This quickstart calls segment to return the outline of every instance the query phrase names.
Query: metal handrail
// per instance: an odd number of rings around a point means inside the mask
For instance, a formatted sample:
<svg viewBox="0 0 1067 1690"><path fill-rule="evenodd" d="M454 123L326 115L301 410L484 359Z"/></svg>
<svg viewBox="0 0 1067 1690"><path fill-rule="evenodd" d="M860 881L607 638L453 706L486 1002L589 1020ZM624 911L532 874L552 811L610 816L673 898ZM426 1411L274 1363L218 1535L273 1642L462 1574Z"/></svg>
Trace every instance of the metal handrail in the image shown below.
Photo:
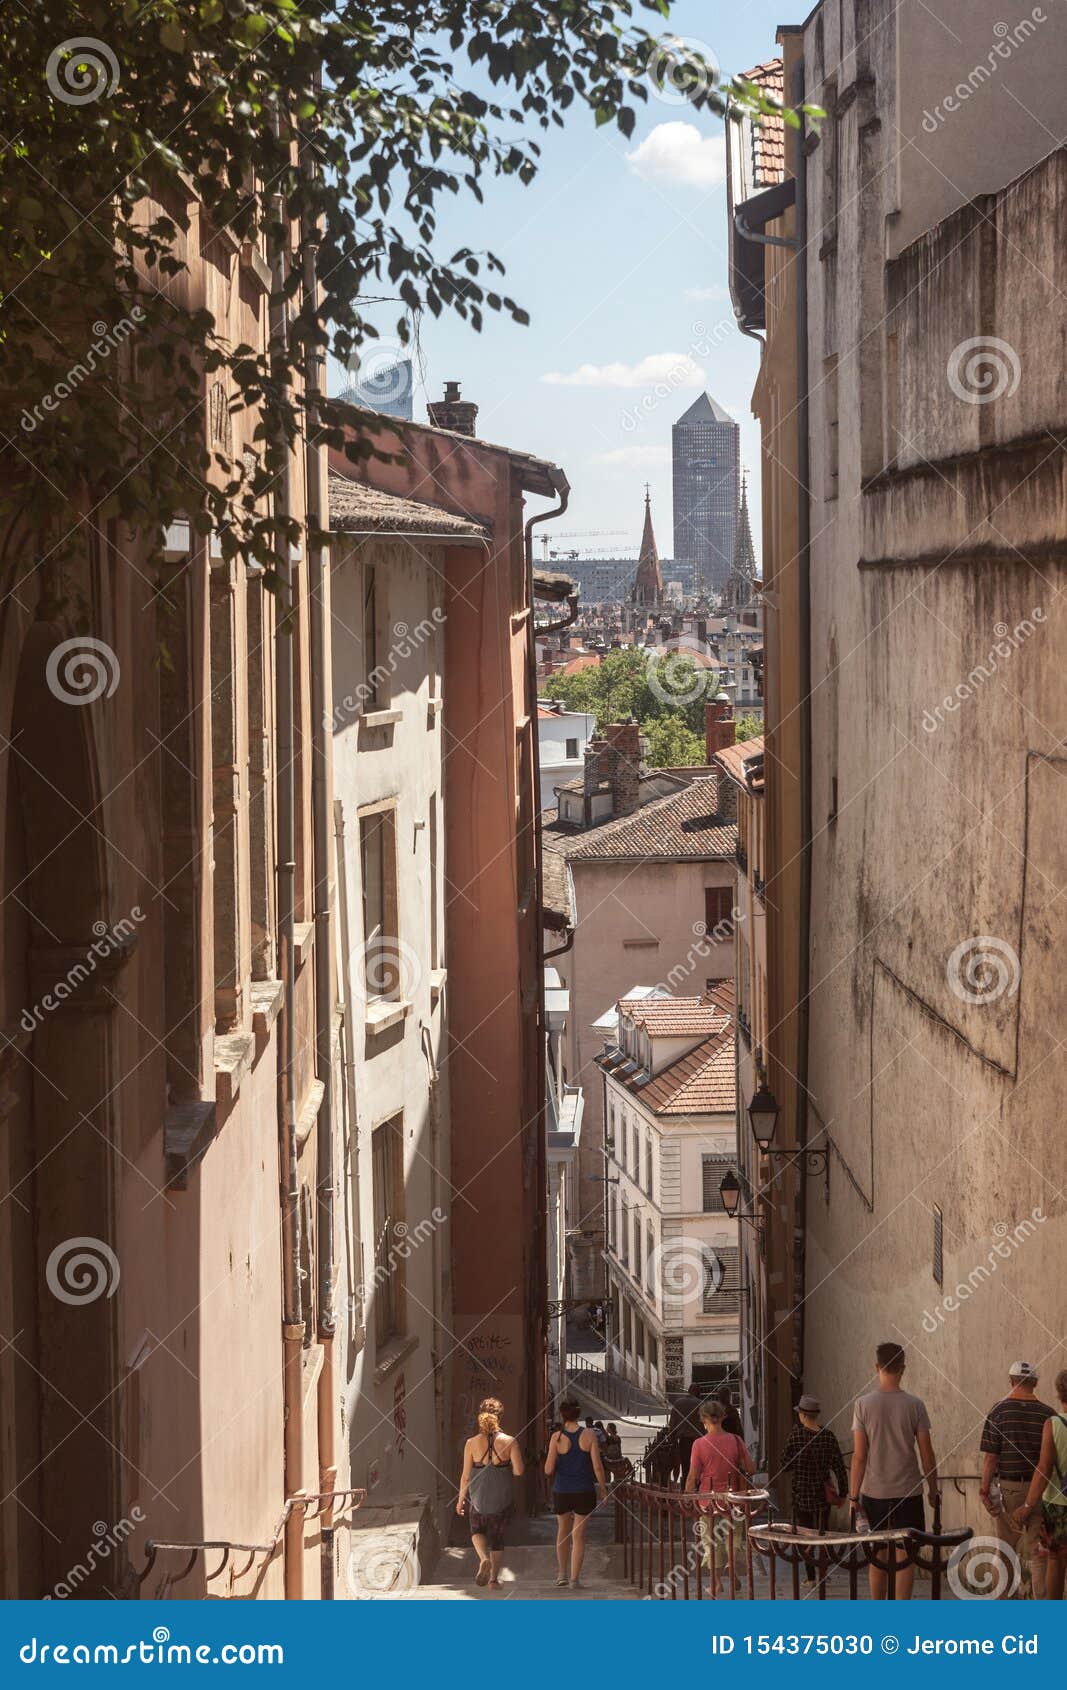
<svg viewBox="0 0 1067 1690"><path fill-rule="evenodd" d="M183 1581L191 1575L201 1555L205 1556L204 1585L220 1577L229 1565L231 1554L244 1554L248 1557L241 1567L233 1569L232 1578L238 1580L250 1572L257 1556L265 1557L259 1571L261 1578L279 1550L286 1525L296 1507L303 1509L305 1521L319 1518L329 1509L342 1513L357 1510L366 1499L366 1489L349 1489L329 1492L299 1494L287 1500L270 1541L261 1545L225 1540L168 1541L148 1539L145 1545L147 1559L143 1568L132 1574L138 1592L151 1575L160 1554L171 1553L188 1554L183 1570L167 1577L168 1588ZM208 1570L205 1557L212 1551L219 1551L222 1557L217 1567Z"/></svg>
<svg viewBox="0 0 1067 1690"><path fill-rule="evenodd" d="M848 1600L858 1600L860 1572L872 1565L887 1575L888 1597L895 1598L897 1577L906 1564L921 1569L931 1577L931 1599L941 1599L945 1577L954 1554L974 1536L970 1527L941 1532L939 1506L935 1506L935 1530L929 1533L913 1528L871 1532L819 1532L759 1517L772 1509L768 1490L686 1493L635 1482L614 1489L616 1541L622 1545L624 1576L650 1598L690 1600L691 1584L697 1601L707 1596L756 1599L757 1556L766 1567L770 1600L778 1595L778 1562L790 1569L793 1599L800 1599L801 1567L813 1574L817 1599L826 1599L830 1573L843 1570L848 1576ZM704 1521L698 1544L692 1526ZM721 1569L714 1564L719 1557L726 1562Z"/></svg>

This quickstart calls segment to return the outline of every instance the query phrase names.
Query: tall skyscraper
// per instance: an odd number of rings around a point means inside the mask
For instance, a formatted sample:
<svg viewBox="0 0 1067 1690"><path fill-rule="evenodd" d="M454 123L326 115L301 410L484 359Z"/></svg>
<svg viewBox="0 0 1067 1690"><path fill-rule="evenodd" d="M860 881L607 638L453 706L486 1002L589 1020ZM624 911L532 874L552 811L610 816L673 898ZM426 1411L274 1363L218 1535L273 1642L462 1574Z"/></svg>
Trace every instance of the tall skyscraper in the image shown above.
<svg viewBox="0 0 1067 1690"><path fill-rule="evenodd" d="M733 558L740 489L740 429L726 411L705 391L675 423L672 430L673 468L674 558L689 561L711 590L722 591L729 577Z"/></svg>

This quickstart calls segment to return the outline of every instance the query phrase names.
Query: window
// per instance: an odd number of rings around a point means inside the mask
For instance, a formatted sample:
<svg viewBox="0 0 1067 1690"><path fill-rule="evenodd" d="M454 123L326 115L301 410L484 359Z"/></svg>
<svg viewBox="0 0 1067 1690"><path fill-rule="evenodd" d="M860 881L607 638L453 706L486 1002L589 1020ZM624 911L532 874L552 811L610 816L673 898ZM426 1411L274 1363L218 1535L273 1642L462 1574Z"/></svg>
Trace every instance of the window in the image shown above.
<svg viewBox="0 0 1067 1690"><path fill-rule="evenodd" d="M638 1130L636 1122L633 1122L631 1130L632 1135L631 1142L632 1159L631 1166L631 1172L636 1183L640 1183L640 1166Z"/></svg>
<svg viewBox="0 0 1067 1690"><path fill-rule="evenodd" d="M933 1277L939 1287L943 1285L943 1214L940 1207L933 1205Z"/></svg>
<svg viewBox="0 0 1067 1690"><path fill-rule="evenodd" d="M566 738L566 760L573 761L578 759L579 755L579 742L577 738Z"/></svg>
<svg viewBox="0 0 1067 1690"><path fill-rule="evenodd" d="M724 1205L720 1192L721 1181L732 1165L729 1156L718 1154L703 1154L702 1162L703 1212L723 1212Z"/></svg>
<svg viewBox="0 0 1067 1690"><path fill-rule="evenodd" d="M705 928L708 935L713 934L720 924L730 921L733 908L733 890L728 887L705 887L704 892L705 908L704 912Z"/></svg>
<svg viewBox="0 0 1067 1690"><path fill-rule="evenodd" d="M705 1277L703 1297L703 1313L717 1315L737 1312L739 1305L739 1252L737 1247L720 1247L705 1250Z"/></svg>
<svg viewBox="0 0 1067 1690"><path fill-rule="evenodd" d="M404 1262L396 1247L406 1230L404 1218L403 1147L402 1116L397 1116L376 1127L372 1134L372 1169L374 1220L374 1279L373 1294L376 1341L379 1348L393 1338L402 1337L406 1328L405 1312Z"/></svg>
<svg viewBox="0 0 1067 1690"><path fill-rule="evenodd" d="M634 1251L634 1259L633 1270L635 1278L640 1285L642 1278L642 1239L641 1222L639 1212L635 1210L633 1215Z"/></svg>
<svg viewBox="0 0 1067 1690"><path fill-rule="evenodd" d="M363 627L364 693L366 711L373 712L384 708L387 702L384 685L385 676L379 661L381 608L379 603L378 574L376 566L368 563L364 570Z"/></svg>
<svg viewBox="0 0 1067 1690"><path fill-rule="evenodd" d="M621 1259L624 1267L629 1267L629 1235L630 1229L629 1208L624 1196L621 1200L620 1215L620 1225Z"/></svg>
<svg viewBox="0 0 1067 1690"><path fill-rule="evenodd" d="M645 1283L648 1291L654 1294L653 1270L655 1250L655 1235L652 1223L648 1221L646 1229L646 1250Z"/></svg>
<svg viewBox="0 0 1067 1690"><path fill-rule="evenodd" d="M651 1133L647 1133L645 1141L645 1176L644 1187L647 1195L651 1198L653 1194L652 1149L652 1140Z"/></svg>
<svg viewBox="0 0 1067 1690"><path fill-rule="evenodd" d="M397 1000L401 995L400 954L396 930L397 889L396 878L395 810L388 808L362 815L359 820L360 838L363 923L363 952L360 984L367 999Z"/></svg>
<svg viewBox="0 0 1067 1690"><path fill-rule="evenodd" d="M617 1239L616 1210L614 1202L608 1201L608 1238L609 1248L612 1253L616 1253Z"/></svg>

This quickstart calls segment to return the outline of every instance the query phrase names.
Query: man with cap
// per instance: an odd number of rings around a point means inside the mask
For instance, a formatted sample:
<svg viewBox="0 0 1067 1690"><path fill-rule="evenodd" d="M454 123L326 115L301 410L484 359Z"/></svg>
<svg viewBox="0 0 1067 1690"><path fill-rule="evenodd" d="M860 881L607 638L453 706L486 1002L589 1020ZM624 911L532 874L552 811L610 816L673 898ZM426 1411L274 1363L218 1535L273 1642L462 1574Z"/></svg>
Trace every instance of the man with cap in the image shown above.
<svg viewBox="0 0 1067 1690"><path fill-rule="evenodd" d="M799 1526L825 1532L830 1507L848 1496L848 1477L837 1437L831 1429L821 1425L821 1402L813 1394L802 1394L796 1405L796 1421L790 1432L783 1456L782 1467L792 1475L793 1522Z"/></svg>
<svg viewBox="0 0 1067 1690"><path fill-rule="evenodd" d="M1034 1365L1021 1359L1009 1367L1009 1394L994 1405L985 1421L980 1446L984 1460L979 1495L993 1516L997 1538L1017 1554L1024 1580L1029 1569L1032 1596L1042 1600L1045 1595L1046 1560L1039 1547L1040 1514L1035 1511L1021 1530L1013 1521L1014 1511L1024 1503L1030 1482L1040 1457L1044 1424L1056 1411L1036 1396L1038 1376ZM1005 1598L1014 1594L1014 1580L1009 1577L1001 1594Z"/></svg>

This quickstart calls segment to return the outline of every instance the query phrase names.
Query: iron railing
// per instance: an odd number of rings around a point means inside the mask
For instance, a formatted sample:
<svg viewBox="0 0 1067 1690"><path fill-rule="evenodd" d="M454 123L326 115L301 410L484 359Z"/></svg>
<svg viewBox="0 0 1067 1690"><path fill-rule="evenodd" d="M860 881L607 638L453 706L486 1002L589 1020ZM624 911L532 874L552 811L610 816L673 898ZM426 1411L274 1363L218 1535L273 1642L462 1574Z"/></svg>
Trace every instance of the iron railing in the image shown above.
<svg viewBox="0 0 1067 1690"><path fill-rule="evenodd" d="M161 1557L182 1557L176 1566L165 1565L161 1572L161 1588L155 1594L158 1598L192 1575L203 1556L203 1580L205 1589L229 1571L229 1589L256 1569L254 1583L249 1595L257 1594L269 1567L280 1552L284 1529L292 1513L300 1508L305 1523L323 1518L350 1514L358 1509L367 1497L364 1488L298 1495L288 1499L269 1542L254 1544L225 1540L206 1540L175 1542L149 1539L145 1546L147 1559L143 1567L132 1572L134 1586L138 1595L155 1570Z"/></svg>
<svg viewBox="0 0 1067 1690"><path fill-rule="evenodd" d="M887 1597L895 1598L897 1577L908 1564L929 1575L931 1599L942 1599L950 1560L973 1535L969 1526L945 1533L940 1531L940 1509L935 1505L934 1532L906 1529L861 1533L820 1533L770 1519L771 1499L768 1491L688 1493L634 1482L618 1485L613 1492L616 1540L623 1548L623 1576L651 1599L681 1600L774 1598L787 1593L780 1585L790 1585L793 1599L800 1599L802 1573L810 1577L812 1597L819 1599L846 1594L829 1586L833 1574L847 1575L847 1600L859 1599L861 1575L870 1565L887 1575Z"/></svg>

